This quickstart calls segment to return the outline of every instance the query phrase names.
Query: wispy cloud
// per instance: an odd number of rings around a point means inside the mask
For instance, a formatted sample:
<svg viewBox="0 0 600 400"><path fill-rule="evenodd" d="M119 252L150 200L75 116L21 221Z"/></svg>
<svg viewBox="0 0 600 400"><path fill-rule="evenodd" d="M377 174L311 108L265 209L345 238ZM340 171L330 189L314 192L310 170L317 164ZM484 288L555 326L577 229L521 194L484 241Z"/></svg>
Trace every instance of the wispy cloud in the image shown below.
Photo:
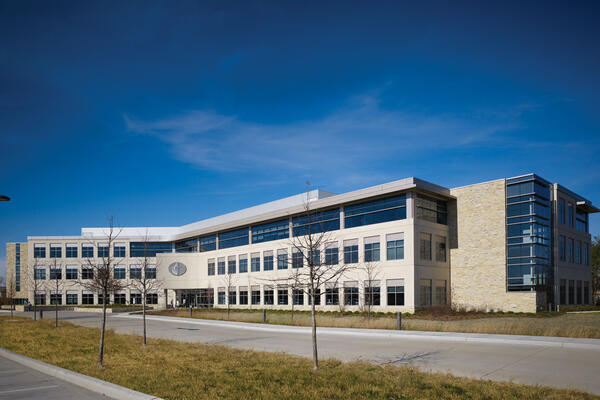
<svg viewBox="0 0 600 400"><path fill-rule="evenodd" d="M382 107L376 95L365 95L354 98L345 106L321 119L280 124L264 124L244 121L234 116L220 114L210 110L191 110L178 115L156 120L146 121L125 115L125 122L129 131L153 136L168 144L171 153L177 159L203 169L223 171L246 171L250 170L300 172L306 173L330 170L356 170L356 166L363 166L373 162L431 149L442 150L500 142L504 134L520 127L519 117L526 108L517 106L513 109L490 113L473 113L467 116L451 114L429 115Z"/></svg>

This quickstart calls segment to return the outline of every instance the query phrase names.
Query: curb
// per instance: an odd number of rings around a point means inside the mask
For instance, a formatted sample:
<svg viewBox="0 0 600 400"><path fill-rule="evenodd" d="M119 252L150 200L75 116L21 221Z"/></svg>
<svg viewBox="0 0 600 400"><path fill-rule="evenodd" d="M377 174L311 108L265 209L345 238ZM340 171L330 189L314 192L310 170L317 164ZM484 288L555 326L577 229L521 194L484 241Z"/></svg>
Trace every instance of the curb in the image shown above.
<svg viewBox="0 0 600 400"><path fill-rule="evenodd" d="M161 398L149 395L130 389L105 381L56 366L49 364L21 355L0 347L0 356L46 374L91 391L113 399L122 400L163 400Z"/></svg>
<svg viewBox="0 0 600 400"><path fill-rule="evenodd" d="M431 340L452 342L518 345L538 346L595 350L600 350L600 339L572 338L541 336L467 333L449 332L439 332L399 330L366 329L346 328L316 327L319 334L396 338L400 339ZM311 327L266 324L246 323L242 322L194 319L178 317L158 316L146 316L147 320L152 320L200 325L220 326L238 329L287 333L307 333L311 332ZM122 315L118 318L141 318L141 316L127 315Z"/></svg>

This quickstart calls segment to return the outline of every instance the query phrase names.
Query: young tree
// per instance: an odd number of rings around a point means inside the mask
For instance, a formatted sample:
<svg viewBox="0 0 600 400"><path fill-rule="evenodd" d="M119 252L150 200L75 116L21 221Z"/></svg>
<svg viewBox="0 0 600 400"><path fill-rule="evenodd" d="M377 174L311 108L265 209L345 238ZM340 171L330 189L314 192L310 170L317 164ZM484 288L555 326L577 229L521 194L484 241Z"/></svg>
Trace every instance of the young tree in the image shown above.
<svg viewBox="0 0 600 400"><path fill-rule="evenodd" d="M114 275L114 270L119 260L111 254L111 250L121 231L121 230L114 227L113 217L109 217L109 227L105 230L101 245L97 242L93 241L91 243L98 255L96 259L92 257L87 258L86 263L86 267L92 270L92 279L80 279L79 284L86 289L103 296L102 297L102 315L98 359L99 368L103 368L104 344L106 322L106 307L110 293L115 293L127 287L126 280L116 279ZM97 252L102 248L100 254Z"/></svg>
<svg viewBox="0 0 600 400"><path fill-rule="evenodd" d="M600 304L600 236L595 236L592 241L591 257L592 273L592 290L594 301L595 303Z"/></svg>
<svg viewBox="0 0 600 400"><path fill-rule="evenodd" d="M10 276L7 279L6 291L6 295L9 301L10 310L11 314L11 319L14 315L14 298L16 295L16 285L15 278Z"/></svg>
<svg viewBox="0 0 600 400"><path fill-rule="evenodd" d="M377 263L369 261L364 263L360 269L361 269L365 279L362 283L363 290L364 296L363 308L367 313L367 318L370 319L371 317L372 306L375 305L375 299L376 295L375 290L375 284L379 276L379 267Z"/></svg>
<svg viewBox="0 0 600 400"><path fill-rule="evenodd" d="M152 260L149 258L146 249L149 242L147 233L144 239L144 256L139 259L138 267L140 271L138 275L131 276L130 286L140 292L142 297L143 333L143 345L145 346L147 342L147 327L146 318L147 298L149 294L158 292L158 291L162 286L162 282L157 279L157 270L159 267L159 263L151 263Z"/></svg>
<svg viewBox="0 0 600 400"><path fill-rule="evenodd" d="M58 264L58 262L55 258L53 262L50 266L50 274L49 278L48 285L51 295L51 301L52 299L52 291L55 295L58 298L54 300L55 316L55 327L58 327L58 315L59 305L63 302L58 300L61 299L62 301L62 291L64 284L62 273L62 266Z"/></svg>
<svg viewBox="0 0 600 400"><path fill-rule="evenodd" d="M28 265L27 274L27 283L30 290L33 294L33 312L34 320L37 320L37 304L36 297L44 286L44 282L40 279L36 279L36 268L38 267L38 263L37 259L34 259L33 263Z"/></svg>

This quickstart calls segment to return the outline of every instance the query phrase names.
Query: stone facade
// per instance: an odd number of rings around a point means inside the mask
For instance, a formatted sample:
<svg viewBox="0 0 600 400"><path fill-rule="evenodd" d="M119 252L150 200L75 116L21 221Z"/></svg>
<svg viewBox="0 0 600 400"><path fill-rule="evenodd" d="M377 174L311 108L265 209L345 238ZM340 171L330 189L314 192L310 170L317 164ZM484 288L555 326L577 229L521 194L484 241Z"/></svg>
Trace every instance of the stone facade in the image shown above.
<svg viewBox="0 0 600 400"><path fill-rule="evenodd" d="M28 275L27 271L28 259L27 243L20 243L20 290L15 292L14 297L16 299L22 298L20 299L28 298ZM16 274L16 243L7 243L6 254L6 278L7 296L8 294L9 286L15 284Z"/></svg>
<svg viewBox="0 0 600 400"><path fill-rule="evenodd" d="M458 308L521 312L536 312L539 302L544 301L534 292L507 292L506 285L506 222L505 199L505 179L451 189L451 194L456 197L456 203L450 207L449 218L451 237L450 243L451 277L451 301L453 306Z"/></svg>

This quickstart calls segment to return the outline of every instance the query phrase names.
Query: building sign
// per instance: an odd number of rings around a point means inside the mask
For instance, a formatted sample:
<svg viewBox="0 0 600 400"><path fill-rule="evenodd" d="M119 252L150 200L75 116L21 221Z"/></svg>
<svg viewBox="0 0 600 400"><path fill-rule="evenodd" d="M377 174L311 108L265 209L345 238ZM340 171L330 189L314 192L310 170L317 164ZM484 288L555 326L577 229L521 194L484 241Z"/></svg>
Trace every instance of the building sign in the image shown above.
<svg viewBox="0 0 600 400"><path fill-rule="evenodd" d="M187 268L183 263L179 262L174 262L169 265L169 271L172 275L176 276L180 276L184 274L187 270Z"/></svg>

